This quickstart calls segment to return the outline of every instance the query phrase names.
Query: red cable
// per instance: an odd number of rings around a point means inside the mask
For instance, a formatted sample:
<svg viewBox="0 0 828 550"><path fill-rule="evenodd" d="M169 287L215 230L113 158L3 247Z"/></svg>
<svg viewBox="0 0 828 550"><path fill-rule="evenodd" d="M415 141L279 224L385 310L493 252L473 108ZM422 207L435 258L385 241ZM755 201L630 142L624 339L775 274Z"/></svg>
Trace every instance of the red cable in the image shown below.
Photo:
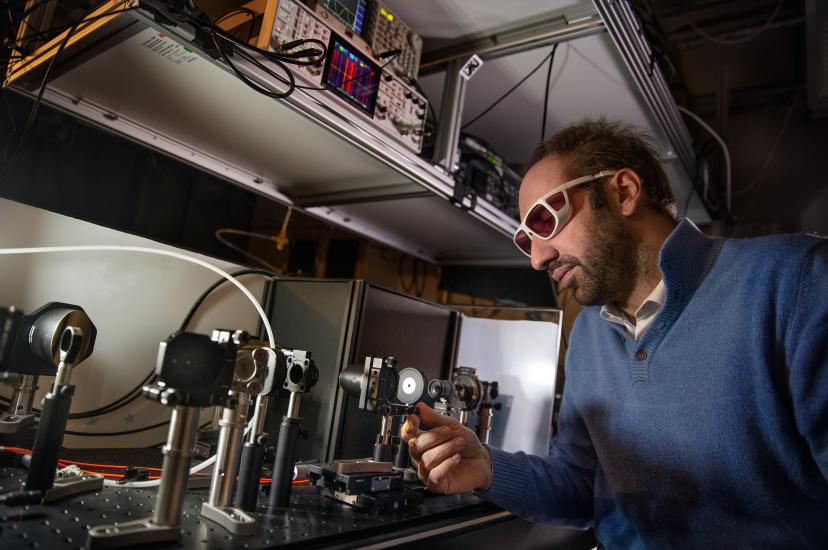
<svg viewBox="0 0 828 550"><path fill-rule="evenodd" d="M129 466L117 465L87 463L58 458L58 466L63 467L68 465L83 466L102 469L125 469ZM0 452L8 452L21 455L31 455L32 451L24 448L14 447L0 446ZM119 474L98 472L91 470L80 469L82 473L100 475L108 479L123 479L125 475ZM134 467L156 472L162 472L161 468L134 466ZM293 480L292 485L299 485L310 484L309 480ZM261 477L260 484L272 484L272 478ZM149 480L160 479L160 476L148 476ZM209 474L201 474L200 477L204 477Z"/></svg>
<svg viewBox="0 0 828 550"><path fill-rule="evenodd" d="M99 464L89 463L74 461L66 459L59 459L59 461L69 464L104 469L124 469L130 466L121 465ZM149 471L156 471L160 472L161 468L148 467L138 466L134 467L140 467Z"/></svg>
<svg viewBox="0 0 828 550"><path fill-rule="evenodd" d="M15 454L26 455L30 455L32 451L30 450L17 447L12 447L0 446L0 451L9 452Z"/></svg>

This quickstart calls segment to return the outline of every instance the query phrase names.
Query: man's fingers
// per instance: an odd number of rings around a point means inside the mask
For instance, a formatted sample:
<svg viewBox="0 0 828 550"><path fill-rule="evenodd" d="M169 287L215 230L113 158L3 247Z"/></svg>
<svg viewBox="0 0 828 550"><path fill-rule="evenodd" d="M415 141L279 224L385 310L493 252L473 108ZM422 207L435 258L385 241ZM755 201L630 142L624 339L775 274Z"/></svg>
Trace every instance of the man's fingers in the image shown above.
<svg viewBox="0 0 828 550"><path fill-rule="evenodd" d="M429 472L421 462L411 462L415 465L419 479L424 483L428 481Z"/></svg>
<svg viewBox="0 0 828 550"><path fill-rule="evenodd" d="M466 442L461 438L454 438L422 453L421 461L427 469L432 470L439 466L442 462L449 458L456 453L460 453Z"/></svg>
<svg viewBox="0 0 828 550"><path fill-rule="evenodd" d="M413 458L420 459L423 453L434 447L452 439L452 430L444 426L425 431L420 431L416 437L410 440L409 445L410 453Z"/></svg>
<svg viewBox="0 0 828 550"><path fill-rule="evenodd" d="M421 422L433 427L442 426L449 426L455 424L459 424L459 421L449 416L441 415L424 403L421 402L416 405L419 411L419 419Z"/></svg>
<svg viewBox="0 0 828 550"><path fill-rule="evenodd" d="M401 436L403 440L407 442L416 437L420 434L419 425L420 427L420 420L418 416L414 415L408 415L406 421L403 425L401 429Z"/></svg>
<svg viewBox="0 0 828 550"><path fill-rule="evenodd" d="M426 486L431 490L437 492L445 492L449 488L443 484L451 470L460 463L461 459L460 454L457 453L452 455L430 471L426 481Z"/></svg>

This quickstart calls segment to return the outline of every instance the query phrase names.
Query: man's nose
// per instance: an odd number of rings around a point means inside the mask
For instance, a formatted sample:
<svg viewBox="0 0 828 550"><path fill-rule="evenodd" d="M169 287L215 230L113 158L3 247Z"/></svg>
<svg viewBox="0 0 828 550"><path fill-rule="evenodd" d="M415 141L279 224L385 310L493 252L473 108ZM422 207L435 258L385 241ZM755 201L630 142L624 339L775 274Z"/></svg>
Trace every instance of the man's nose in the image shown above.
<svg viewBox="0 0 828 550"><path fill-rule="evenodd" d="M552 242L555 239L543 240L536 237L532 239L531 256L531 264L534 270L545 270L549 264L554 261L561 255Z"/></svg>

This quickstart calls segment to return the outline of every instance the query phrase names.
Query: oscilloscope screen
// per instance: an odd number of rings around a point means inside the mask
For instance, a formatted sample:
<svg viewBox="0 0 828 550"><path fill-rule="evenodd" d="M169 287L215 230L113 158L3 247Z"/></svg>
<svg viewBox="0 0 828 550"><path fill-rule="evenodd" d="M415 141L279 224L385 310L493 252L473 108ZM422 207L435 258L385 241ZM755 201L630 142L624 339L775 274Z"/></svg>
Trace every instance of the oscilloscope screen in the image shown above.
<svg viewBox="0 0 828 550"><path fill-rule="evenodd" d="M324 75L325 85L342 96L368 114L373 116L378 90L381 70L379 66L374 63L348 43L336 35L332 35Z"/></svg>
<svg viewBox="0 0 828 550"><path fill-rule="evenodd" d="M353 30L357 34L361 36L366 15L367 5L366 0L320 0L320 4L329 12Z"/></svg>

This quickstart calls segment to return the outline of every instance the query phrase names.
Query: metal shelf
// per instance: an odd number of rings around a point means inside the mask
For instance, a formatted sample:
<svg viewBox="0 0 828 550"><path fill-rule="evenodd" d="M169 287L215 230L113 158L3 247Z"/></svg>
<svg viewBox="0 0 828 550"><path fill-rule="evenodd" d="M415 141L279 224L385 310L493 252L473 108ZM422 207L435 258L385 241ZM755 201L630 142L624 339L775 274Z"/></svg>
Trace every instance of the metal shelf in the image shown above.
<svg viewBox="0 0 828 550"><path fill-rule="evenodd" d="M193 37L180 27L168 28L138 9L100 19L79 28L69 41L56 66L57 71L44 94L44 101L77 117L169 155L281 203L293 205L312 216L420 258L441 264L525 265L526 260L509 241L518 223L481 198L469 210L452 206L453 180L448 173L376 130L363 114L326 91L297 89L287 99L273 100L249 88L221 60L215 60L190 45ZM551 24L539 36L540 43L577 38L601 57L603 67L586 61L563 67L571 92L557 104L559 122L601 114L598 105L630 107L630 119L657 135L664 166L679 197L691 197L696 162L688 134L659 70L648 67L649 49L637 36L625 7L601 1L596 4L600 13ZM11 66L8 81L17 90L34 95L63 35ZM286 85L239 58L233 62L250 79L271 90L283 91ZM687 202L689 215L696 221L710 221L699 200ZM137 0L111 0L92 15L137 5ZM500 132L513 142L523 122ZM502 122L492 118L486 121L495 133ZM610 37L593 35L608 29Z"/></svg>
<svg viewBox="0 0 828 550"><path fill-rule="evenodd" d="M448 173L372 129L367 120L342 102L327 97L327 92L297 89L288 99L273 100L245 86L226 65L193 48L184 30L162 26L141 11L135 10L96 21L74 34L58 61L42 101L98 126L179 159L236 184L371 239L432 262L513 264L525 261L509 241L517 222L480 199L472 209L462 210L449 203L454 184ZM34 96L61 36L10 69L13 89ZM239 61L244 74L274 90L285 89L282 83Z"/></svg>

